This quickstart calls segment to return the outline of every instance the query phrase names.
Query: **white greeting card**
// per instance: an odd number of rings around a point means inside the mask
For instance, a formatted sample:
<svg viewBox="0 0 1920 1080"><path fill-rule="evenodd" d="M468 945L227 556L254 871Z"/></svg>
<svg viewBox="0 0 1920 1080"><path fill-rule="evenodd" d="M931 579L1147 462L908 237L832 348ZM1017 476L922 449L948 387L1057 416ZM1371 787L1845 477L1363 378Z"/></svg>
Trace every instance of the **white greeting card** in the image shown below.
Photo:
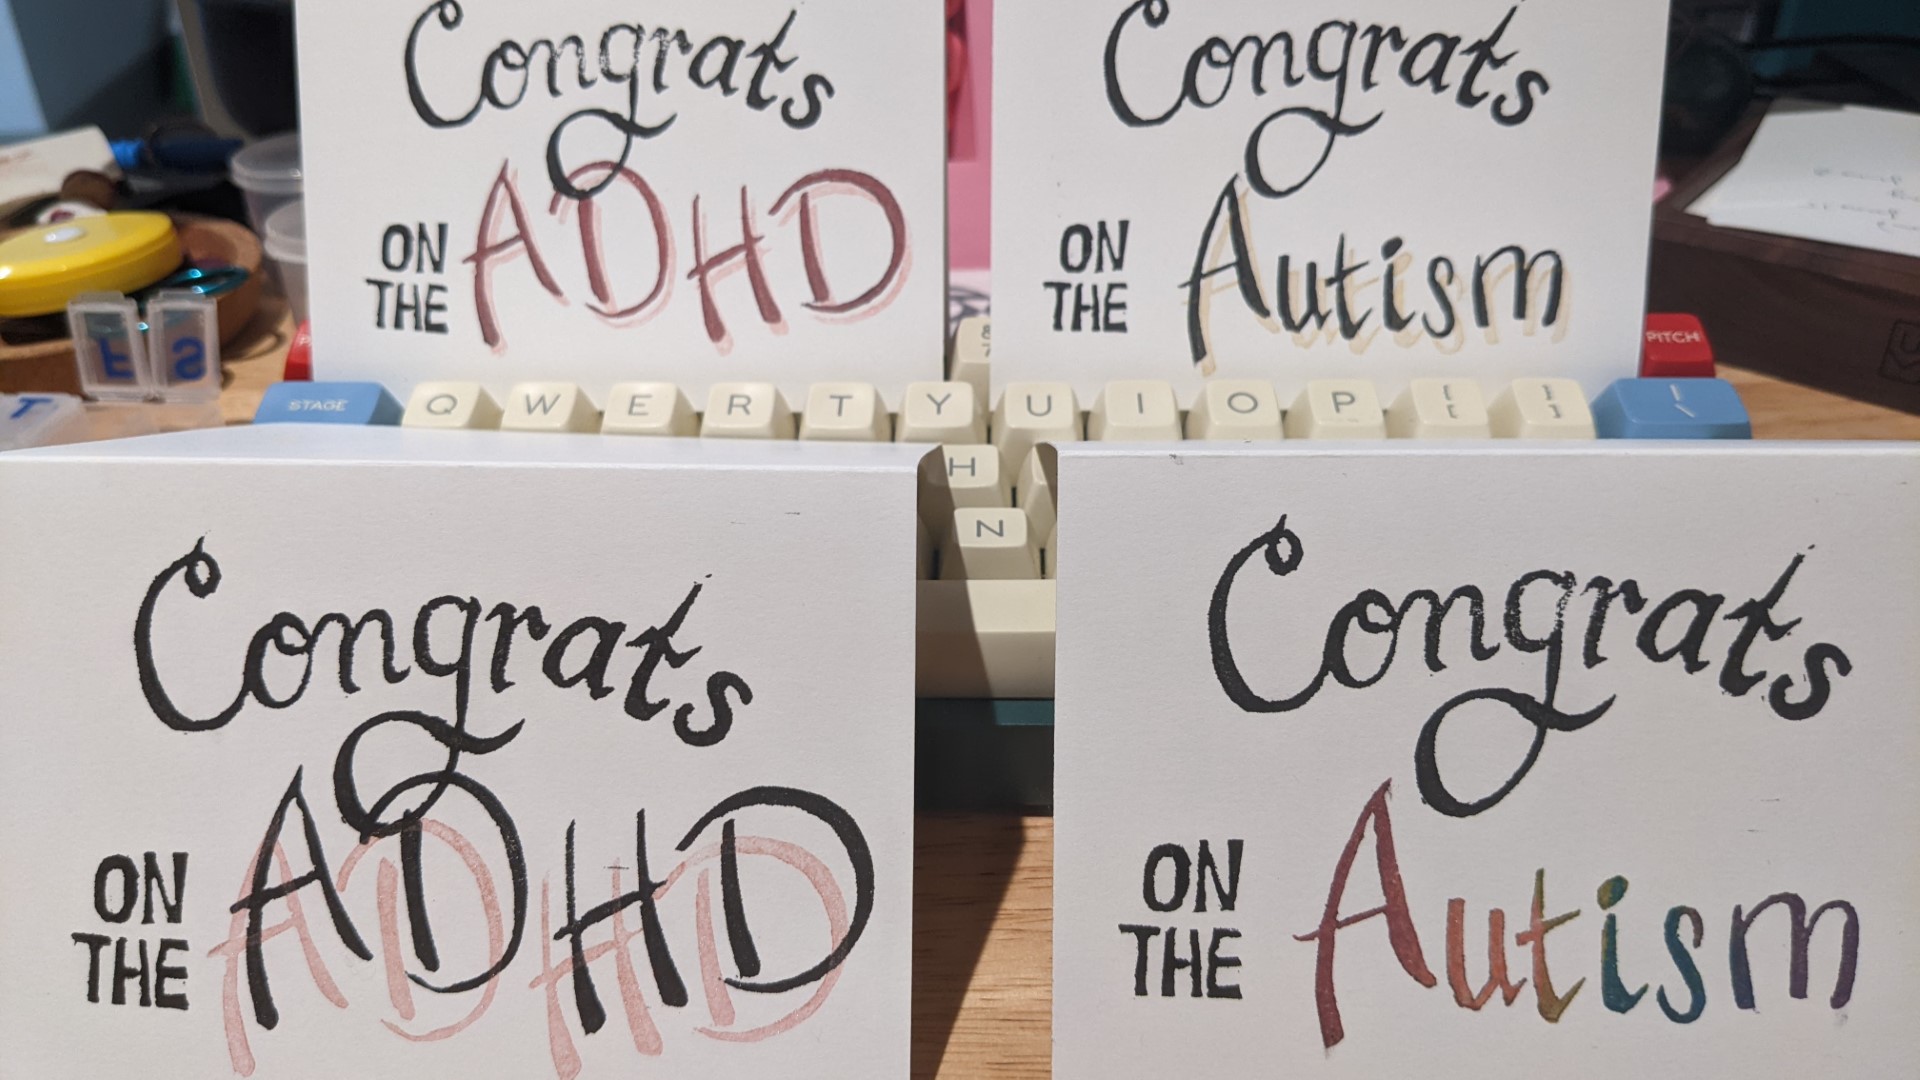
<svg viewBox="0 0 1920 1080"><path fill-rule="evenodd" d="M994 288L997 381L1071 380L1084 398L1111 379L1169 379L1188 404L1208 378L1271 378L1288 397L1308 378L1379 378L1390 395L1412 376L1478 377L1489 383L1548 374L1581 378L1591 393L1636 370L1668 7L1658 0L1467 0L1446 4L1377 0L1276 5L1248 0L1071 0L1005 7L996 14Z"/></svg>
<svg viewBox="0 0 1920 1080"><path fill-rule="evenodd" d="M908 1072L912 861L912 659L915 454L899 448L613 440L275 425L0 456L0 504L34 509L0 520L0 703L0 1075L43 1078L587 1078L641 1075L899 1078Z"/></svg>
<svg viewBox="0 0 1920 1080"><path fill-rule="evenodd" d="M1062 1080L1177 1074L1312 1077L1910 1076L1920 1052L1909 1003L1920 988L1920 948L1907 928L1920 869L1911 855L1920 817L1920 669L1916 668L1920 451L1910 445L1802 447L1211 451L1173 454L1063 447L1057 662L1054 1074Z"/></svg>
<svg viewBox="0 0 1920 1080"><path fill-rule="evenodd" d="M939 378L944 297L944 38L938 6L669 0L640 8L607 0L531 4L497 0L339 0L301 5L299 16L309 275L318 377L383 381L400 396L422 379L481 380L499 394L515 381L576 381L598 400L613 383L635 379L675 381L699 404L712 381L775 381L796 402L812 380L874 382L893 400L908 380Z"/></svg>

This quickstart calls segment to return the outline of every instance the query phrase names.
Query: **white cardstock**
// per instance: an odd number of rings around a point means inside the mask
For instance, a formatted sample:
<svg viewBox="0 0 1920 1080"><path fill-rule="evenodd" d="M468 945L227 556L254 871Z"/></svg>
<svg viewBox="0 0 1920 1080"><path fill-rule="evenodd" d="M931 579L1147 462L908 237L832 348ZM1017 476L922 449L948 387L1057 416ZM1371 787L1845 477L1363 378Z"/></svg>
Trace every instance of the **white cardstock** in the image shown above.
<svg viewBox="0 0 1920 1080"><path fill-rule="evenodd" d="M717 446L692 440L614 440L277 425L0 456L0 504L34 512L0 515L0 695L8 722L0 743L0 1075L42 1078L591 1078L641 1075L902 1078L910 1065L914 452L895 447Z"/></svg>
<svg viewBox="0 0 1920 1080"><path fill-rule="evenodd" d="M1144 452L1062 447L1056 747L1054 1075L1062 1080L1164 1075L1327 1077L1912 1077L1920 1055L1911 1004L1920 989L1920 942L1914 934L1920 713L1920 563L1920 453L1913 445L1696 449L1675 444L1643 448Z"/></svg>
<svg viewBox="0 0 1920 1080"><path fill-rule="evenodd" d="M1287 400L1307 378L1376 377L1391 394L1410 377L1575 376L1594 394L1638 364L1667 10L1665 0L1462 0L1445 4L1392 0L1276 4L1247 0L1068 0L1007 6L995 14L994 287L997 380L1071 380L1084 398L1112 379L1170 379L1188 404L1209 377L1275 379Z"/></svg>
<svg viewBox="0 0 1920 1080"><path fill-rule="evenodd" d="M480 380L499 394L520 380L575 381L600 403L611 385L635 379L677 381L699 408L712 381L774 381L797 403L812 380L876 383L893 402L907 381L939 378L944 304L945 42L938 5L668 0L639 7L610 0L412 0L331 0L299 6L310 299L319 377L383 381L401 397L418 380Z"/></svg>

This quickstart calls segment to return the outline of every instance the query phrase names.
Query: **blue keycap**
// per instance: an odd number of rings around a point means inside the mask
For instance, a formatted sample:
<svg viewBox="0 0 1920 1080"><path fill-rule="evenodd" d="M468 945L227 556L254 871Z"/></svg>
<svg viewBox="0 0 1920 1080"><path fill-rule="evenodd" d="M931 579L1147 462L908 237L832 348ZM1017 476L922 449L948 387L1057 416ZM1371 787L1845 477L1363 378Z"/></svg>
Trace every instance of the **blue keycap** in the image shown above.
<svg viewBox="0 0 1920 1080"><path fill-rule="evenodd" d="M254 417L254 423L319 423L361 425L398 425L403 412L402 407L380 384L368 382L281 382L269 387Z"/></svg>
<svg viewBox="0 0 1920 1080"><path fill-rule="evenodd" d="M1693 439L1752 439L1750 418L1734 387L1723 379L1681 379L1626 378L1614 382L1591 405L1599 438L1688 440Z"/></svg>

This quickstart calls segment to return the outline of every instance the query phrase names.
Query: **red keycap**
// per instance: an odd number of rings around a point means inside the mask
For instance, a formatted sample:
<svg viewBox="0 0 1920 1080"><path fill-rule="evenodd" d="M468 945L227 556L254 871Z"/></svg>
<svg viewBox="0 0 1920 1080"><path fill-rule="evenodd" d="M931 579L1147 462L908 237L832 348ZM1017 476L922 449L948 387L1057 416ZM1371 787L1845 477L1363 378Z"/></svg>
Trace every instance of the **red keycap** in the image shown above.
<svg viewBox="0 0 1920 1080"><path fill-rule="evenodd" d="M284 381L311 381L311 343L310 324L303 322L298 327L294 335L286 358L283 377Z"/></svg>
<svg viewBox="0 0 1920 1080"><path fill-rule="evenodd" d="M1715 363L1712 349L1699 318L1688 314L1648 314L1646 322L1641 373L1642 378L1715 378Z"/></svg>

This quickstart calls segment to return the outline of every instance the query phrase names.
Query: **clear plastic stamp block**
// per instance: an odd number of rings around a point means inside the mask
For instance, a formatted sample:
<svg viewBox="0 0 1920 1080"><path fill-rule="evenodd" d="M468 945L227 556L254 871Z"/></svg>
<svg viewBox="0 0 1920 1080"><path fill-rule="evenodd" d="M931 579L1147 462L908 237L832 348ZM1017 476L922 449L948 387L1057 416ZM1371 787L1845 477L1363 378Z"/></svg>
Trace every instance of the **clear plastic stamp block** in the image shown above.
<svg viewBox="0 0 1920 1080"><path fill-rule="evenodd" d="M131 298L111 293L87 293L74 298L68 305L68 318L83 392L90 398L103 401L142 401L153 395L152 377L148 365L137 304Z"/></svg>
<svg viewBox="0 0 1920 1080"><path fill-rule="evenodd" d="M147 300L147 351L153 370L155 388L162 399L171 402L203 402L217 400L221 387L217 310L215 299L189 290L165 290Z"/></svg>
<svg viewBox="0 0 1920 1080"><path fill-rule="evenodd" d="M86 438L86 416L80 400L69 395L28 393L17 395L0 394L0 451L81 441Z"/></svg>

